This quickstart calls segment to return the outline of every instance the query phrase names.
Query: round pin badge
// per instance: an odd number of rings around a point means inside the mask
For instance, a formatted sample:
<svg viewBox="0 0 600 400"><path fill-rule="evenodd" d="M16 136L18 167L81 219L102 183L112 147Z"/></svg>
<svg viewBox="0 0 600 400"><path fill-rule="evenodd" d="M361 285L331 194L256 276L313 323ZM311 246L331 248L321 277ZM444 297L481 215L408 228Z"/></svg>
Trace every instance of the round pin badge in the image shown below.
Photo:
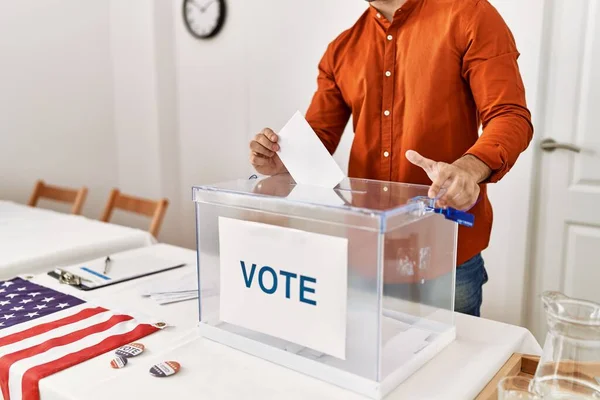
<svg viewBox="0 0 600 400"><path fill-rule="evenodd" d="M144 351L145 347L143 344L139 343L132 343L121 347L117 349L115 353L119 356L130 358L128 357L134 357L140 354Z"/></svg>
<svg viewBox="0 0 600 400"><path fill-rule="evenodd" d="M128 361L126 357L118 356L114 358L110 361L110 363L111 367L115 369L120 369L126 366Z"/></svg>
<svg viewBox="0 0 600 400"><path fill-rule="evenodd" d="M150 374L156 377L167 377L175 374L179 371L181 367L179 363L175 361L166 361L154 365L149 369Z"/></svg>

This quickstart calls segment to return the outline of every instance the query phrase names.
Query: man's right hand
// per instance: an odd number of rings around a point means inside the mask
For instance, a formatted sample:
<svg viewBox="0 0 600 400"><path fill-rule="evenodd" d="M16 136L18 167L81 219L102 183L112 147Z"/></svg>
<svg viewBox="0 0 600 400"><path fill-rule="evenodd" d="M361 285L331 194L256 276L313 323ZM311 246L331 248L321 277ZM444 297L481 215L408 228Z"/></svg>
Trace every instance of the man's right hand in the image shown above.
<svg viewBox="0 0 600 400"><path fill-rule="evenodd" d="M274 175L287 172L287 170L280 159L276 152L279 150L278 137L270 128L266 128L259 132L249 144L250 150L250 161L255 170L260 174L265 175Z"/></svg>

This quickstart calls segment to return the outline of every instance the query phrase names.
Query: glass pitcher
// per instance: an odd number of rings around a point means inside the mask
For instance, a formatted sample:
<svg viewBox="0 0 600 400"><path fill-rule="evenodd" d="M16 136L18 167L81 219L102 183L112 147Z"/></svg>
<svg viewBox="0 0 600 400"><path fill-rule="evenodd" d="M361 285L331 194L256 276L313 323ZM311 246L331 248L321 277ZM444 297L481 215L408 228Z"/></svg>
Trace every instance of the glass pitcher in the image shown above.
<svg viewBox="0 0 600 400"><path fill-rule="evenodd" d="M551 291L543 293L542 298L547 319L548 331L541 358L534 377L534 388L545 399L600 399L600 304L584 300L571 298L561 293Z"/></svg>

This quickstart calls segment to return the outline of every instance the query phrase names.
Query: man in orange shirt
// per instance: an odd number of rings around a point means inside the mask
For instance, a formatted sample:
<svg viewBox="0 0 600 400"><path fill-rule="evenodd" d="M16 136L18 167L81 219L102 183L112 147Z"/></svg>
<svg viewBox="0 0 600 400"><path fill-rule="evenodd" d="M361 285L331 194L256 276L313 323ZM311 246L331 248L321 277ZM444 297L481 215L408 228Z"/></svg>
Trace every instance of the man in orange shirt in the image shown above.
<svg viewBox="0 0 600 400"><path fill-rule="evenodd" d="M485 0L371 0L368 8L354 25L330 43L318 66L318 86L306 115L308 121L330 153L335 152L345 127L351 116L355 135L350 155L348 175L354 177L430 185L429 196L437 199L439 206L470 210L475 216L475 227L459 227L456 285L455 311L479 316L482 299L482 287L488 278L480 252L488 246L492 224L492 209L486 191L486 184L496 182L508 172L532 139L533 127L517 62L519 54L511 32L495 8ZM278 156L277 134L267 127L250 142L250 161L259 174L272 175L287 171ZM480 125L484 129L479 137Z"/></svg>

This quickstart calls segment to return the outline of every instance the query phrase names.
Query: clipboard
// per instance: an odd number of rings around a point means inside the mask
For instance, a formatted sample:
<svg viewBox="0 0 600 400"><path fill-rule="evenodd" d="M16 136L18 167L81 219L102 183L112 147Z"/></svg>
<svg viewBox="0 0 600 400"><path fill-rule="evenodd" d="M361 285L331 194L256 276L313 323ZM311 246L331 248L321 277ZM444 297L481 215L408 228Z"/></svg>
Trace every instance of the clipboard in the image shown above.
<svg viewBox="0 0 600 400"><path fill-rule="evenodd" d="M106 257L94 259L86 262L59 268L48 272L48 275L58 280L62 283L65 283L84 291L89 291L136 279L171 270L185 266L187 264L178 260L169 259L152 254L134 251L129 252L118 253L110 256L110 270L104 273Z"/></svg>

